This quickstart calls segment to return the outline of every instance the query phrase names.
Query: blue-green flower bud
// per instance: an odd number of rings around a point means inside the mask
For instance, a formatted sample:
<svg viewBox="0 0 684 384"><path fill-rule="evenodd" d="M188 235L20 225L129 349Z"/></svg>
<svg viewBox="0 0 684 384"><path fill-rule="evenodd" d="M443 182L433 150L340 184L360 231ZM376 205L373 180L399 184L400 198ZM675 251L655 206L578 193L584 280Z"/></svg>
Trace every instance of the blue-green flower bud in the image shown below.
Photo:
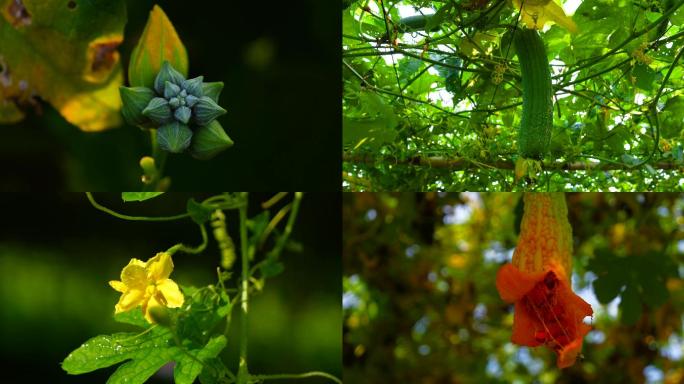
<svg viewBox="0 0 684 384"><path fill-rule="evenodd" d="M209 97L203 96L197 103L193 108L193 115L195 123L200 126L205 126L207 125L219 116L226 113L226 110L221 107Z"/></svg>
<svg viewBox="0 0 684 384"><path fill-rule="evenodd" d="M174 97L169 100L169 104L171 107L172 108L177 108L181 105L181 101L179 98L175 97Z"/></svg>
<svg viewBox="0 0 684 384"><path fill-rule="evenodd" d="M173 117L171 109L167 100L159 97L154 97L150 102L147 107L143 111L143 115L147 116L151 120L158 125L162 125L171 122Z"/></svg>
<svg viewBox="0 0 684 384"><path fill-rule="evenodd" d="M199 98L194 96L191 94L185 98L185 102L188 107L193 107L199 100Z"/></svg>
<svg viewBox="0 0 684 384"><path fill-rule="evenodd" d="M174 113L174 117L180 122L187 125L191 117L191 109L186 106L182 106L178 108L177 108Z"/></svg>
<svg viewBox="0 0 684 384"><path fill-rule="evenodd" d="M218 103L219 96L224 86L223 82L211 82L207 83L203 83L202 86L203 92L203 96L206 96Z"/></svg>
<svg viewBox="0 0 684 384"><path fill-rule="evenodd" d="M174 84L179 85L184 81L183 75L174 69L167 61L163 62L161 69L154 82L154 88L156 92L160 95L164 94L165 83L168 81Z"/></svg>
<svg viewBox="0 0 684 384"><path fill-rule="evenodd" d="M125 120L128 124L144 127L150 127L150 120L143 113L143 111L149 103L155 96L154 92L150 89L143 87L134 87L130 88L121 86L120 89L120 93L122 101L122 113Z"/></svg>
<svg viewBox="0 0 684 384"><path fill-rule="evenodd" d="M190 148L190 152L193 157L202 160L206 160L212 158L222 151L232 146L233 142L228 136L218 121L215 120L208 125L199 128L193 133L192 144Z"/></svg>
<svg viewBox="0 0 684 384"><path fill-rule="evenodd" d="M203 76L198 76L198 77L184 81L181 87L187 91L188 95L192 95L198 98L203 96L202 90L202 86Z"/></svg>
<svg viewBox="0 0 684 384"><path fill-rule="evenodd" d="M173 121L172 123L160 127L157 131L157 141L161 149L174 153L181 153L190 146L193 133L188 127L188 126L177 121Z"/></svg>
<svg viewBox="0 0 684 384"><path fill-rule="evenodd" d="M181 90L180 86L175 84L168 81L165 83L164 90L164 98L169 99L174 98L172 97L183 96L179 94L181 94Z"/></svg>

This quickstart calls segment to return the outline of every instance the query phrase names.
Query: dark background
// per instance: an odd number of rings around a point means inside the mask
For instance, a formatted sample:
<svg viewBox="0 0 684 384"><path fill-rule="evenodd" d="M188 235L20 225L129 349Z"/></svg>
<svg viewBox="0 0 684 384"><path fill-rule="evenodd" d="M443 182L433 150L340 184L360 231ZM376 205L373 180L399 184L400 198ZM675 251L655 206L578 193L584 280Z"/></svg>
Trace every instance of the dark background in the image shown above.
<svg viewBox="0 0 684 384"><path fill-rule="evenodd" d="M207 81L222 81L226 84L219 103L229 112L218 119L236 144L211 161L197 161L186 155L172 155L168 160L166 174L172 177L172 190L186 191L205 190L248 190L252 191L293 190L321 191L338 189L340 173L339 42L340 20L338 3L312 0L294 2L144 1L127 1L128 15L124 43L120 49L123 66L127 69L130 52L140 36L153 5L159 4L171 20L189 52L190 76L203 75ZM0 128L0 163L4 164L0 179L0 189L14 191L45 189L72 191L96 190L103 191L141 190L139 159L150 152L148 135L135 127L125 126L99 133L84 133L68 123L46 103L42 117L33 113L22 123Z"/></svg>
<svg viewBox="0 0 684 384"><path fill-rule="evenodd" d="M0 224L0 363L4 365L2 383L104 383L115 367L76 376L66 375L59 363L73 350L93 336L132 330L112 320L113 309L120 296L106 282L118 279L121 270L131 258L147 259L179 242L197 246L200 241L199 229L189 219L161 223L125 221L110 216L91 207L84 194L5 194L0 200L3 219ZM263 292L250 298L249 369L254 374L293 373L321 370L341 377L341 259L340 194L305 194L291 238L302 245L302 253L286 251L280 256L286 268L283 273L267 281ZM216 283L215 269L219 261L219 251L211 237L207 249L200 255L177 253L174 257L173 279L180 284L199 286ZM118 194L94 194L99 202L119 212L137 215L161 216L182 213L189 197L200 199L211 195L175 193L165 195L144 203L122 203ZM228 366L236 372L239 346L239 313L235 310L228 346L221 355ZM237 211L228 211L227 216L228 230L239 248ZM261 211L259 204L270 196L251 193L249 215L253 216ZM156 377L154 383L169 383L173 380ZM308 379L306 383L327 383L322 379ZM325 223L321 223L320 212L326 212ZM281 202L270 214L285 204ZM234 277L228 284L237 284Z"/></svg>

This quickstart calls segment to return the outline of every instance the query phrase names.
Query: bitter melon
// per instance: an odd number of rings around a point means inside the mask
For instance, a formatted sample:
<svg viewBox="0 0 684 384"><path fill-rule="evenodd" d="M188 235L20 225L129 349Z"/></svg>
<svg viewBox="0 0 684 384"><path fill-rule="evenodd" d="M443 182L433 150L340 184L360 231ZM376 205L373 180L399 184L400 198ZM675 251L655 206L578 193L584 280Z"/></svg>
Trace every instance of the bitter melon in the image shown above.
<svg viewBox="0 0 684 384"><path fill-rule="evenodd" d="M548 151L551 136L553 115L552 88L549 63L546 54L545 47L540 35L536 30L523 28L515 31L514 36L514 43L520 65L523 89L523 112L518 137L518 151L522 158L537 159L542 159Z"/></svg>

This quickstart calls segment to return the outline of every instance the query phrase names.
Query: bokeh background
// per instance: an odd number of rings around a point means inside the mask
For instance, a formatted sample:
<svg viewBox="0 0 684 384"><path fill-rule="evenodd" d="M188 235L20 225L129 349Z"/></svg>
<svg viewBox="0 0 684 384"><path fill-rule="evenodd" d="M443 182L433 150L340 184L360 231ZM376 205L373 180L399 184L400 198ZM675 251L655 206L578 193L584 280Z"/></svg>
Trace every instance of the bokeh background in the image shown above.
<svg viewBox="0 0 684 384"><path fill-rule="evenodd" d="M684 197L680 194L651 194L575 193L566 195L574 242L573 289L593 306L593 330L586 336L583 351L585 360L561 371L556 368L555 354L547 349L519 347L510 343L513 318L512 306L501 301L495 287L495 275L499 267L510 260L516 244L522 212L521 194L356 193L343 195L343 255L344 367L345 381L352 383L677 383L684 382L684 340L682 336L682 316L684 309L684 217Z"/></svg>
<svg viewBox="0 0 684 384"><path fill-rule="evenodd" d="M130 331L131 327L112 321L112 314L119 295L106 282L118 278L121 270L131 258L146 259L178 242L195 245L200 241L199 229L189 220L159 223L122 221L93 208L83 194L3 194L0 205L3 216L0 226L0 363L4 368L1 381L8 383L104 383L115 367L71 377L60 369L60 363L70 352L94 335ZM286 249L280 257L286 268L282 274L268 280L262 293L252 297L250 304L249 365L251 373L298 373L320 369L341 378L341 283L339 194L305 194L291 240L301 245L301 253ZM216 243L212 239L204 253L197 255L175 254L173 278L178 284L200 286L216 282L215 269L220 259ZM211 195L173 193L142 203L123 203L119 194L95 194L99 202L113 209L130 214L158 216L182 213L188 197L203 198ZM221 355L228 366L236 372L239 347L239 314L235 311L228 346ZM227 213L228 229L239 247L237 211ZM261 212L259 204L271 196L251 194L249 215ZM171 377L155 376L150 383L172 383ZM330 212L324 226L319 220L321 211ZM306 383L327 383L322 378L307 379Z"/></svg>
<svg viewBox="0 0 684 384"><path fill-rule="evenodd" d="M188 50L191 76L203 75L207 81L223 81L226 85L219 101L229 112L218 119L236 144L211 161L199 161L185 155L169 156L166 173L172 178L172 191L247 190L253 191L296 190L318 191L335 190L340 186L339 75L339 47L334 43L340 34L339 5L334 2L306 0L294 4L285 2L228 2L201 0L189 3L169 0L127 0L128 14L124 43L120 49L123 66L127 68L130 52L141 34L153 4L159 4L171 20ZM125 126L100 133L84 133L67 123L52 107L45 103L41 117L31 112L25 121L16 125L0 126L0 162L11 165L0 170L0 189L11 191L43 190L90 191L141 190L139 159L150 152L148 135L135 127Z"/></svg>

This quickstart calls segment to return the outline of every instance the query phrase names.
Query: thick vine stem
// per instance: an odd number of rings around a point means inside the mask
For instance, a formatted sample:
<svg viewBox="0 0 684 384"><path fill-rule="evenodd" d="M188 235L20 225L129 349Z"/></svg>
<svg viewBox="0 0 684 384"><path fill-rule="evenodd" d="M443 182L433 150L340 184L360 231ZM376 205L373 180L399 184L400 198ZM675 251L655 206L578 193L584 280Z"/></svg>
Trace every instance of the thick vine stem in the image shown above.
<svg viewBox="0 0 684 384"><path fill-rule="evenodd" d="M240 355L237 384L247 384L249 376L247 362L248 342L248 312L249 290L249 280L250 276L249 265L247 228L247 196L245 192L244 198L245 204L239 208L240 228L241 254L242 275L241 278L241 312L242 310L241 325Z"/></svg>

